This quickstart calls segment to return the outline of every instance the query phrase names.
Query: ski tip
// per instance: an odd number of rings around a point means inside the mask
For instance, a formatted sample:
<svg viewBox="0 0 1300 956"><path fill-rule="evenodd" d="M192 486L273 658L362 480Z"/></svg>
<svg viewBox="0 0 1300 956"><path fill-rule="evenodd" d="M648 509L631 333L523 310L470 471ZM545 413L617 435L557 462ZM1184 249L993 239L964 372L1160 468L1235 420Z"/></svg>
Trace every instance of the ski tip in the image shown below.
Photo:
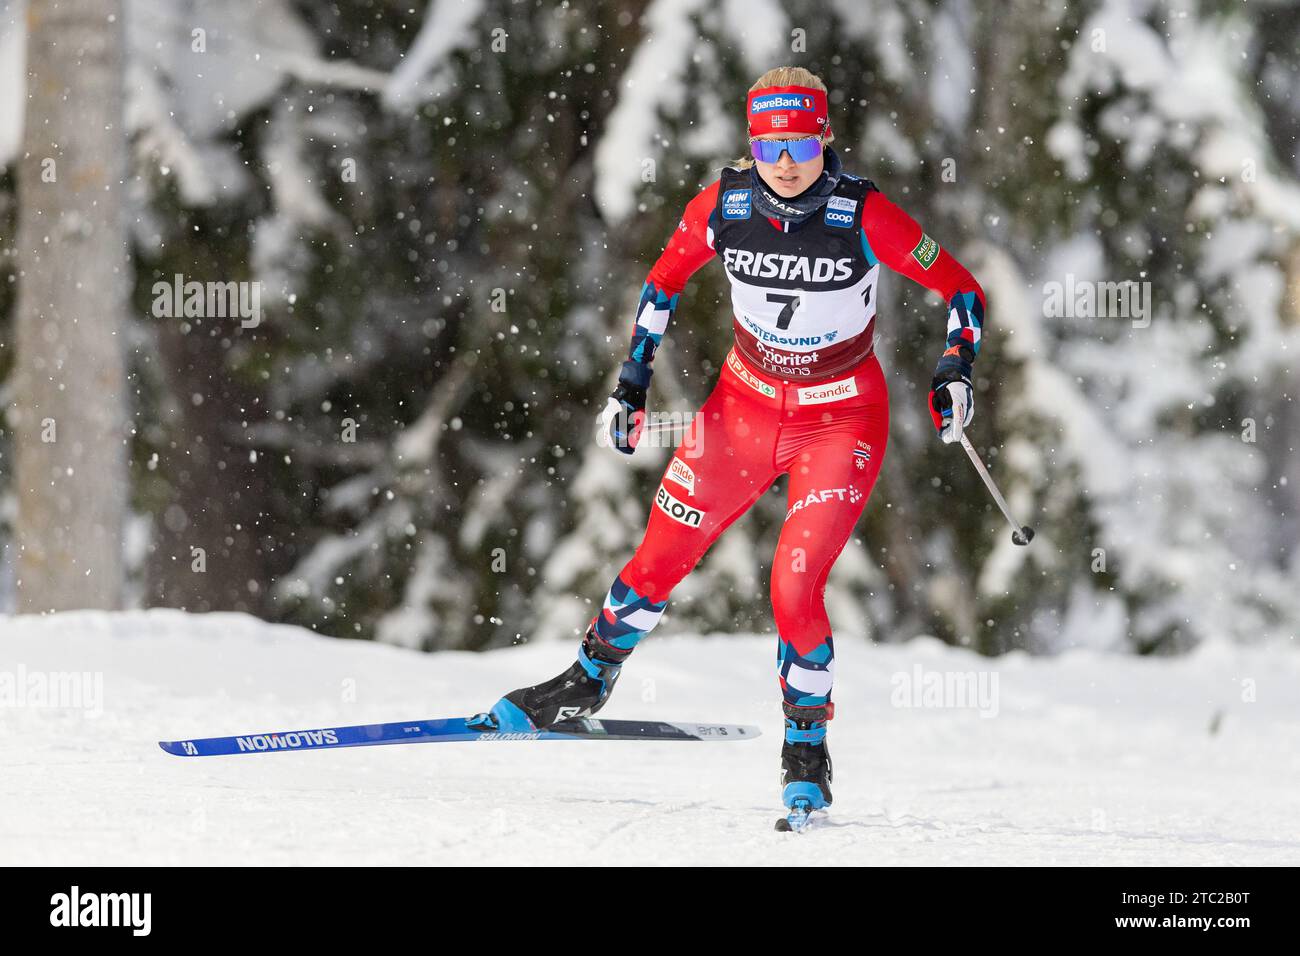
<svg viewBox="0 0 1300 956"><path fill-rule="evenodd" d="M802 833L811 828L815 817L813 813L796 810L777 820L774 828L779 832L787 832Z"/></svg>
<svg viewBox="0 0 1300 956"><path fill-rule="evenodd" d="M792 812L788 815L780 818L776 821L775 828L778 832L790 832L801 833L807 828L809 819L807 814L800 814Z"/></svg>
<svg viewBox="0 0 1300 956"><path fill-rule="evenodd" d="M811 814L793 812L788 815L777 819L775 826L776 831L783 832L803 833L811 827L813 818Z"/></svg>
<svg viewBox="0 0 1300 956"><path fill-rule="evenodd" d="M790 802L787 814L776 821L775 829L779 832L802 832L808 828L814 817L814 813L825 808L817 806L808 797L796 797ZM792 784L788 787L803 786L805 784Z"/></svg>

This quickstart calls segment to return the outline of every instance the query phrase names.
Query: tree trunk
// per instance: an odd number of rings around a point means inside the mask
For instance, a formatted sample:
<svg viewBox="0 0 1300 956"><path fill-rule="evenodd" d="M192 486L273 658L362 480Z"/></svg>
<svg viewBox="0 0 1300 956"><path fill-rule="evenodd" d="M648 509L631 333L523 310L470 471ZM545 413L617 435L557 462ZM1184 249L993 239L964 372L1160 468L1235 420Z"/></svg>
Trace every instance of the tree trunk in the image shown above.
<svg viewBox="0 0 1300 956"><path fill-rule="evenodd" d="M130 256L123 201L126 148L123 118L123 14L121 0L28 0L27 103L23 149L17 173L19 290L17 299L15 384L10 419L13 431L18 509L16 530L18 610L26 612L121 606L124 578L122 544L128 485L122 325L129 296Z"/></svg>

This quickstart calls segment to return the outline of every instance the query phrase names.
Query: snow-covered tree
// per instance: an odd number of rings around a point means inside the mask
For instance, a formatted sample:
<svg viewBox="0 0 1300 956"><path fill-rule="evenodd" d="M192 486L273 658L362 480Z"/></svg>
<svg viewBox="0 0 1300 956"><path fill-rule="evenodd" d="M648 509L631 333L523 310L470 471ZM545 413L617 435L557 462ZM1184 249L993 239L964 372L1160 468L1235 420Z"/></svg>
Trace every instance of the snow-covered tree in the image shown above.
<svg viewBox="0 0 1300 956"><path fill-rule="evenodd" d="M745 148L741 108L752 79L780 62L807 66L828 82L836 144L849 170L868 176L973 269L990 298L971 437L1036 541L1019 549L964 455L935 439L924 402L946 323L944 305L898 276L881 282L877 347L891 390L891 441L874 500L831 576L827 602L837 631L892 642L928 632L990 653L1080 646L1173 651L1207 637L1290 638L1297 627L1296 335L1300 322L1299 14L1294 4L1135 0L978 4L970 0L763 0L531 3L494 0L320 4L283 0L127 1L126 115L136 311L124 331L134 380L133 502L145 542L134 585L145 603L241 609L335 633L422 647L476 647L575 635L640 537L667 450L648 446L626 463L593 446L593 422L625 352L639 286L688 200ZM680 585L664 628L770 629L766 574L786 504L781 480ZM657 360L651 410L690 412L705 399L726 353L731 324L724 276L714 263L693 278ZM23 72L7 54L26 43L23 3L9 0L0 13L0 270L17 280L12 232ZM174 276L260 284L263 318L254 328L206 316L175 320L151 314L150 289ZM12 280L0 284L0 345L13 336ZM13 577L13 491L0 509ZM13 437L4 435L0 468L12 487ZM0 349L0 373L13 391L12 349Z"/></svg>

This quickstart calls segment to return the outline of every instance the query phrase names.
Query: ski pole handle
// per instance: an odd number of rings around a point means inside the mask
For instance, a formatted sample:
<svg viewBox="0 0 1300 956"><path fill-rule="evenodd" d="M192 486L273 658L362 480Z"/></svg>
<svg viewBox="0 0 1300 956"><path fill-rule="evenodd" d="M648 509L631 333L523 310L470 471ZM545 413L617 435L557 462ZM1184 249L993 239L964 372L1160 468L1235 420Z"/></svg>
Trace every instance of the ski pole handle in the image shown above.
<svg viewBox="0 0 1300 956"><path fill-rule="evenodd" d="M1008 506L992 477L983 463L980 457L964 433L960 437L960 441L972 463L980 475L1013 531L1012 540L1015 545L1026 546L1034 536L1033 528L1021 525L1013 519Z"/></svg>
<svg viewBox="0 0 1300 956"><path fill-rule="evenodd" d="M950 427L954 441L960 441L965 443L964 428L966 409L964 404L954 399L951 408L951 422Z"/></svg>

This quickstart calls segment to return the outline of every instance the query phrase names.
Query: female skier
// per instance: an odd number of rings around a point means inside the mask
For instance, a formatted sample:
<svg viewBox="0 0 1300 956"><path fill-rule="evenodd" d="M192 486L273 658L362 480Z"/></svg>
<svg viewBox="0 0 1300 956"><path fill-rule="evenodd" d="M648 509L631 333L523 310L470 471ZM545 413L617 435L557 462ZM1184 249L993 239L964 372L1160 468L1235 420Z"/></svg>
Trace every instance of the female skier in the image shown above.
<svg viewBox="0 0 1300 956"><path fill-rule="evenodd" d="M867 503L887 449L889 407L885 381L872 344L881 263L938 293L947 301L946 344L931 383L928 406L941 439L954 442L953 409L957 406L963 428L973 417L971 369L980 344L985 295L971 274L869 181L844 171L832 144L825 83L805 68L782 66L761 76L746 96L751 159L738 161L689 202L675 232L645 281L633 325L629 355L601 420L614 448L632 455L642 430L654 358L689 277L715 255L721 258L730 282L735 341L695 425L703 431L678 447L658 487L643 540L615 579L570 668L551 681L511 692L477 720L495 730L528 732L562 720L592 715L604 705L629 654L659 621L672 591L729 525L748 510L780 474L788 475L788 509L771 571L771 598L778 638L778 669L786 724L782 760L783 801L794 817L831 804L831 767L825 729L834 712L831 700L834 650L823 598L827 576Z"/></svg>

